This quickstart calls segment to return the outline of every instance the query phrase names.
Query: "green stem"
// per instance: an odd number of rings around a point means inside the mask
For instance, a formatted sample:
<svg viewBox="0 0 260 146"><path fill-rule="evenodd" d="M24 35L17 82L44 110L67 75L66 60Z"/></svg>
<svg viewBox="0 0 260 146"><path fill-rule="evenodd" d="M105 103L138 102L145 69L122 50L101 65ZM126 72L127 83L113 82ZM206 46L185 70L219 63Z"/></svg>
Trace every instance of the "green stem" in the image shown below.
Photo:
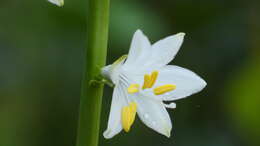
<svg viewBox="0 0 260 146"><path fill-rule="evenodd" d="M87 43L84 70L80 102L79 120L77 140L77 146L98 146L99 130L101 109L103 90L103 84L91 84L90 82L96 79L100 74L100 69L105 65L107 50L108 29L109 21L109 0L88 0L87 17Z"/></svg>

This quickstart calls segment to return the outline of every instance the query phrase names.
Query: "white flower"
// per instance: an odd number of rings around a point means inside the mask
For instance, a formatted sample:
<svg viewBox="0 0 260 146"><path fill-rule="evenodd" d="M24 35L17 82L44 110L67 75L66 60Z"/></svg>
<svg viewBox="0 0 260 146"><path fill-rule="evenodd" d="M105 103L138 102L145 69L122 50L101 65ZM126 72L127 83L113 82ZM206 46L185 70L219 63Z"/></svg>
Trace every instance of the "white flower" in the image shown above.
<svg viewBox="0 0 260 146"><path fill-rule="evenodd" d="M50 2L56 5L61 7L62 6L64 5L64 0L47 0Z"/></svg>
<svg viewBox="0 0 260 146"><path fill-rule="evenodd" d="M136 113L143 123L152 129L165 136L170 137L172 126L171 121L166 108L176 108L175 103L165 104L162 101L172 101L183 98L200 91L206 86L206 82L193 72L187 69L172 65L166 65L173 60L179 49L183 41L185 34L181 33L167 37L151 45L147 37L139 30L137 30L133 37L128 57L123 56L111 65L105 66L102 70L102 75L108 78L115 84L107 129L103 134L106 139L111 138L117 134L123 129L127 132L129 131L134 121Z"/></svg>

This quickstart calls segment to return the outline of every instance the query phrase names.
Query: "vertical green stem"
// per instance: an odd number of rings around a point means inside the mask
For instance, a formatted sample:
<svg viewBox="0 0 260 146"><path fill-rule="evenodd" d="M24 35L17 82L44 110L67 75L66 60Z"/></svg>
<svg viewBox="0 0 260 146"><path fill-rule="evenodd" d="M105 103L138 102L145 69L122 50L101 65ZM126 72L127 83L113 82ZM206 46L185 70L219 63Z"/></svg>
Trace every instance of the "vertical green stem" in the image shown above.
<svg viewBox="0 0 260 146"><path fill-rule="evenodd" d="M77 146L98 146L99 130L101 109L103 89L103 85L100 84L96 85L91 85L90 81L96 78L100 73L100 68L105 65L107 50L108 29L109 21L109 0L88 0L87 15L87 43L84 70L81 93L80 104L79 122L78 129Z"/></svg>

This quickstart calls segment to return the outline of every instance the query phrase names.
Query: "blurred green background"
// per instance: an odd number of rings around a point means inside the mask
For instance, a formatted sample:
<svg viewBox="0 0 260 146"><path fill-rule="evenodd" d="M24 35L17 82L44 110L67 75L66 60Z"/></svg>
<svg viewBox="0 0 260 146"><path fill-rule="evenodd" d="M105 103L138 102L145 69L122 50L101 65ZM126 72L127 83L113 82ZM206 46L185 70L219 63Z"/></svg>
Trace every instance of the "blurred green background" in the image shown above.
<svg viewBox="0 0 260 146"><path fill-rule="evenodd" d="M131 38L136 29L140 28L154 42L159 39L178 32L183 32L187 34L183 46L172 63L192 70L198 74L207 81L208 85L203 91L188 98L177 101L177 109L169 110L173 123L172 137L169 139L156 133L143 125L138 118L129 133L122 133L110 140L105 140L102 135L107 123L112 93L112 89L106 86L103 102L100 142L100 146L131 146L135 145L166 146L260 146L260 128L260 3L254 0L134 0L111 0L111 9L108 58L107 63L110 63L128 51ZM43 0L0 0L0 139L0 146L74 146L76 137L80 90L80 83L82 71L86 32L86 0L65 0L65 8L59 8Z"/></svg>

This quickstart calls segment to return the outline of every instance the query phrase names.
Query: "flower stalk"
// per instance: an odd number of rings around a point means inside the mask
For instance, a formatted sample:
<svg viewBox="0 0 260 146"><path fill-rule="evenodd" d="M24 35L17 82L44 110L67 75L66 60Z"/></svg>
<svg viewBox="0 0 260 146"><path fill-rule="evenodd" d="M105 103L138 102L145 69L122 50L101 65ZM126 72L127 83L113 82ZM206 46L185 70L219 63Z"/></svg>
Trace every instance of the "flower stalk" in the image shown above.
<svg viewBox="0 0 260 146"><path fill-rule="evenodd" d="M88 0L87 11L87 45L85 53L85 60L83 77L82 81L82 85L80 102L79 117L79 121L77 137L77 146L98 146L99 132L100 119L101 109L103 90L103 83L94 84L90 83L95 80L99 77L100 73L100 69L105 65L107 50L108 31L109 19L109 0Z"/></svg>

